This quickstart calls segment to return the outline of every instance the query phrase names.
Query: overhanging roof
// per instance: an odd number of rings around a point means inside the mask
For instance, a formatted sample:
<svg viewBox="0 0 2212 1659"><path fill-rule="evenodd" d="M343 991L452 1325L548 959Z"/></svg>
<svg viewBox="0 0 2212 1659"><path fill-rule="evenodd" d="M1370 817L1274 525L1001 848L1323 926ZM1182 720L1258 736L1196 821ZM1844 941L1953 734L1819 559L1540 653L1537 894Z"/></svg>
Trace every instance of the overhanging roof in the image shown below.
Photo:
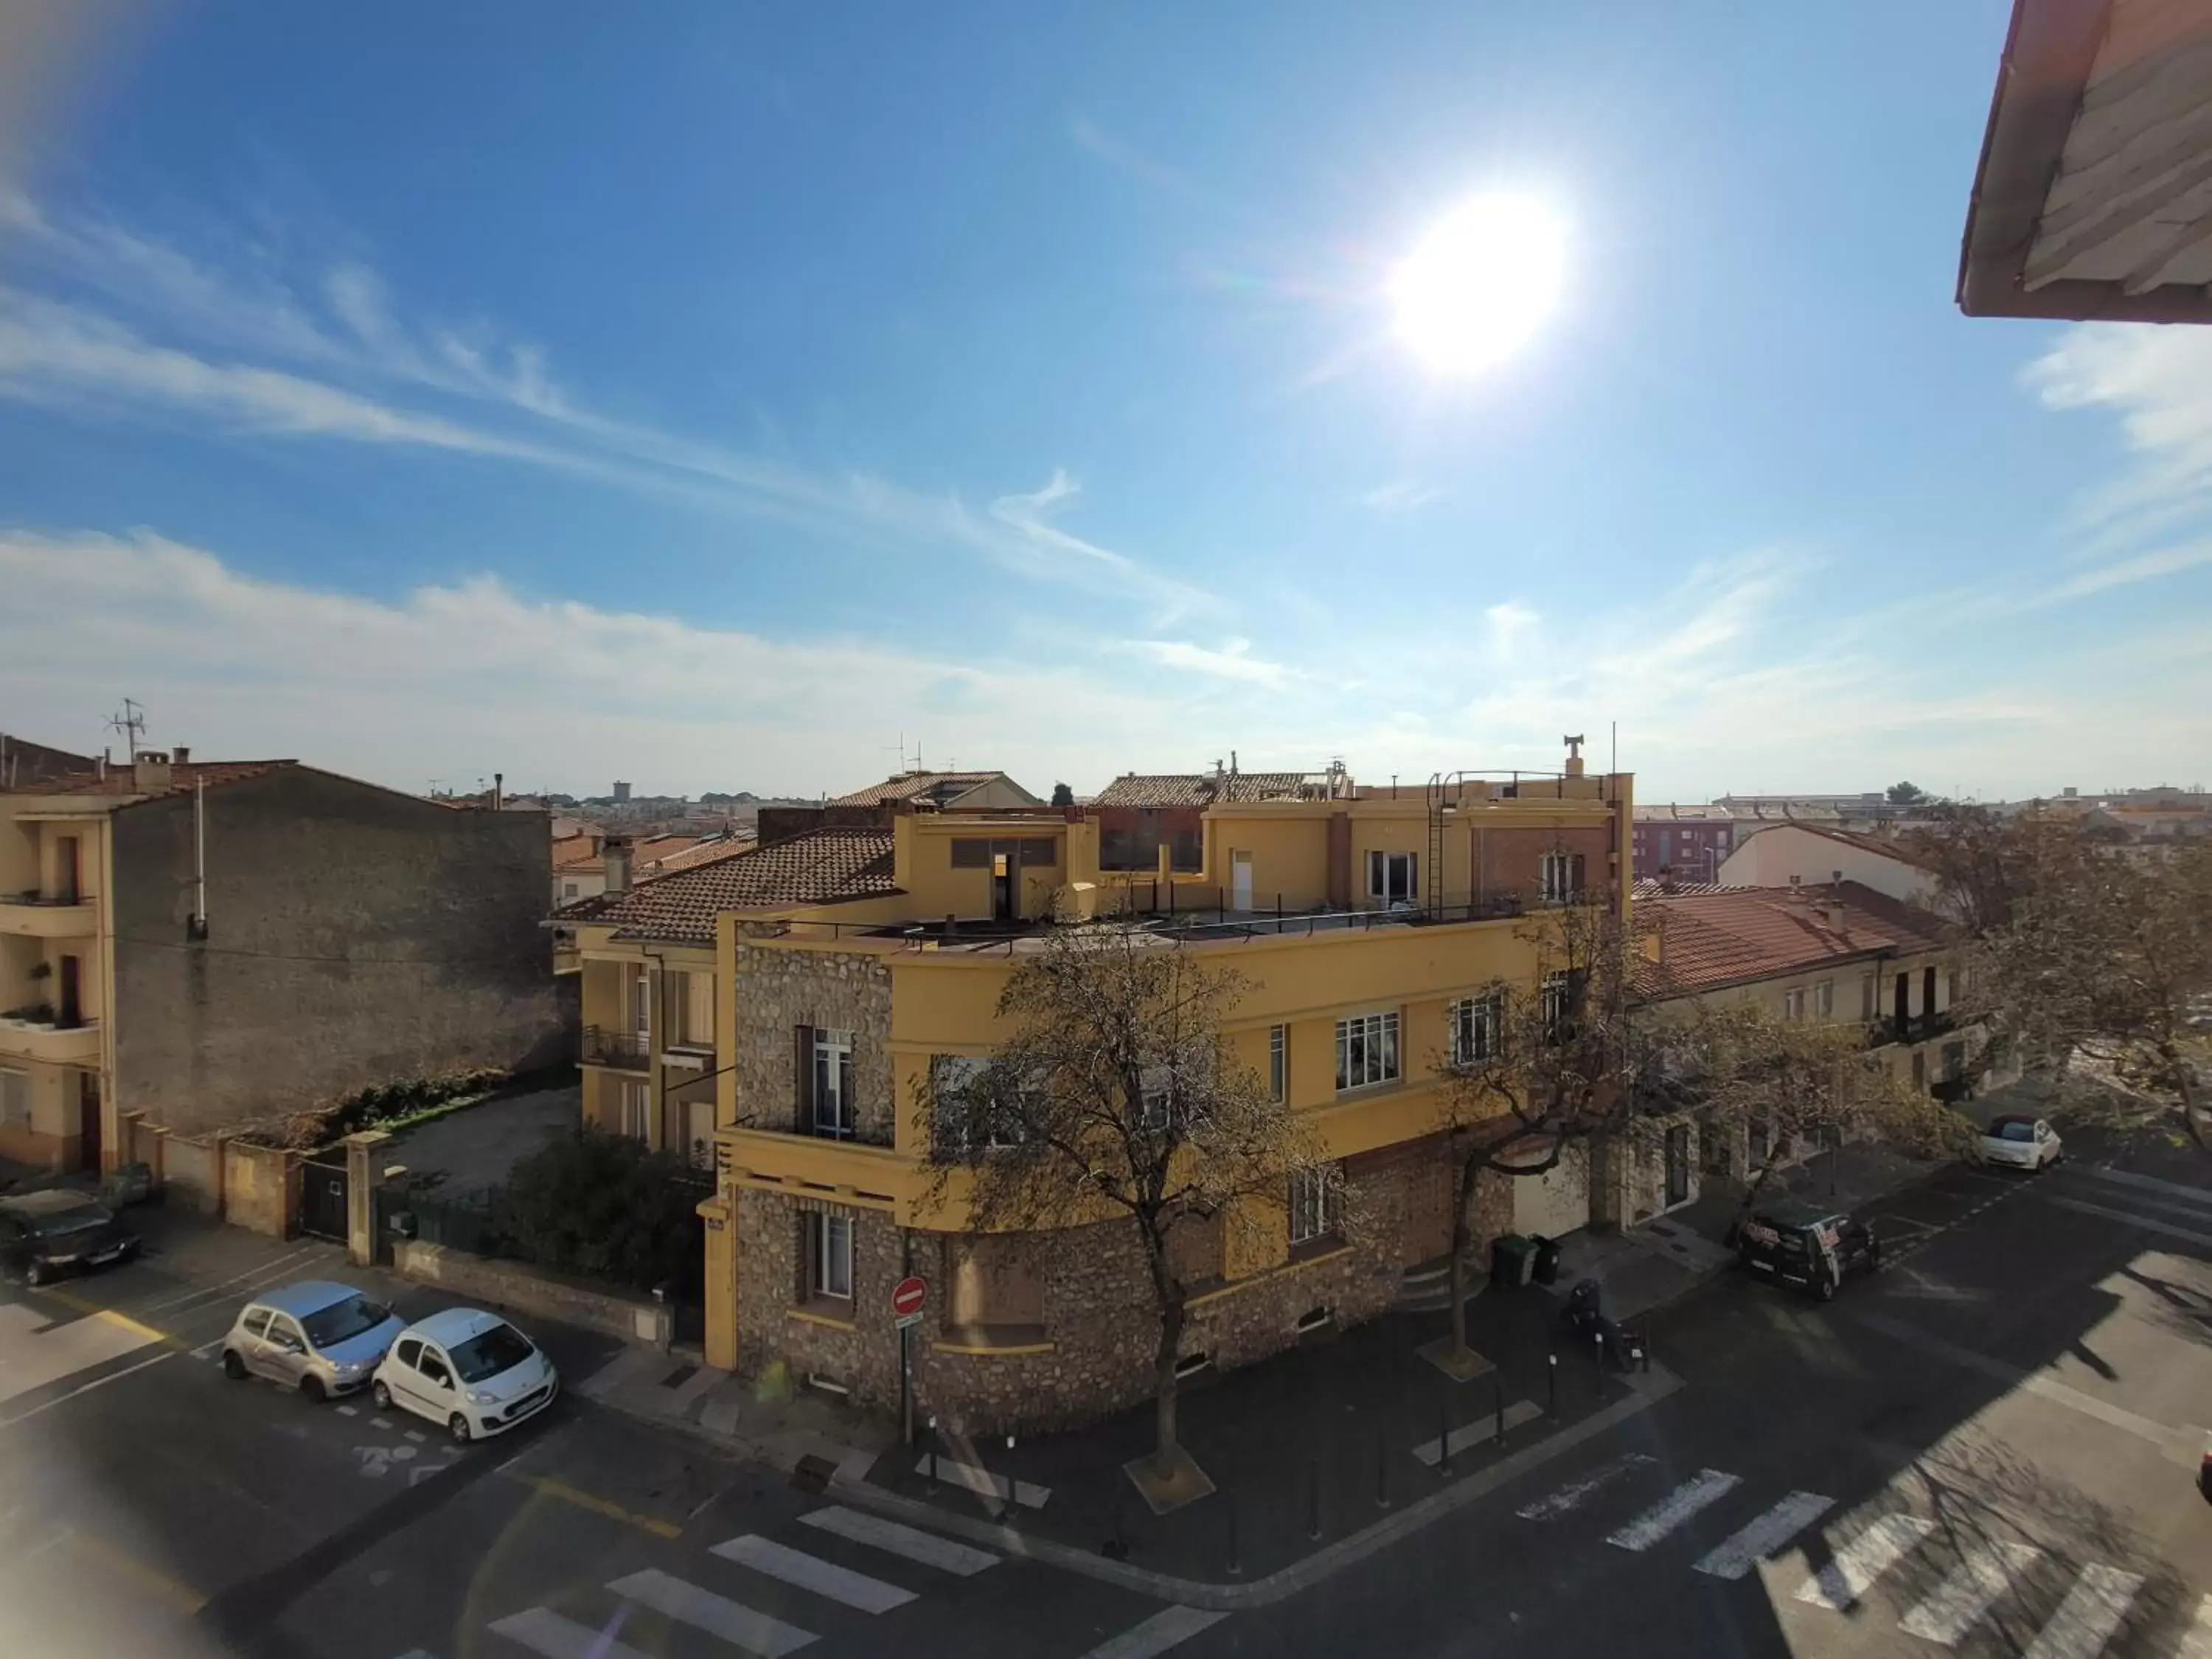
<svg viewBox="0 0 2212 1659"><path fill-rule="evenodd" d="M2015 0L1967 218L1956 297L1968 315L2168 322L2212 322L2212 0Z"/></svg>

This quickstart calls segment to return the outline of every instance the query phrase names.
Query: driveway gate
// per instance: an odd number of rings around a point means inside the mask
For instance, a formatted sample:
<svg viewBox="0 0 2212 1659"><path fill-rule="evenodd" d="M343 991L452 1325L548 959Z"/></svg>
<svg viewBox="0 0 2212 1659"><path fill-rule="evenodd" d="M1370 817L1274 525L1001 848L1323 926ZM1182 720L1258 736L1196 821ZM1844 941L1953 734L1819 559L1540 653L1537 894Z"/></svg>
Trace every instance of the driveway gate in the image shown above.
<svg viewBox="0 0 2212 1659"><path fill-rule="evenodd" d="M302 1232L343 1243L349 1237L349 1176L343 1154L331 1161L303 1160L300 1167L301 1183L299 1222Z"/></svg>

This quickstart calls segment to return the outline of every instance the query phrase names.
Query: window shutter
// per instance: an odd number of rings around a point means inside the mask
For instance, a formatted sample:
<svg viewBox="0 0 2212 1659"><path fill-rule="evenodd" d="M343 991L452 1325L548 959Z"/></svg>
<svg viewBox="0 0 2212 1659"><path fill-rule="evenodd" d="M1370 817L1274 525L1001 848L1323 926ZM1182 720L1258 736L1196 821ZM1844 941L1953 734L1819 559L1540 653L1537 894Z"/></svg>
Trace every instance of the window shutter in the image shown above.
<svg viewBox="0 0 2212 1659"><path fill-rule="evenodd" d="M1571 877L1569 890L1571 894L1578 894L1584 890L1585 881L1586 855L1577 852L1571 857Z"/></svg>
<svg viewBox="0 0 2212 1659"><path fill-rule="evenodd" d="M794 1129L804 1133L812 1124L815 1028L804 1024L794 1026Z"/></svg>

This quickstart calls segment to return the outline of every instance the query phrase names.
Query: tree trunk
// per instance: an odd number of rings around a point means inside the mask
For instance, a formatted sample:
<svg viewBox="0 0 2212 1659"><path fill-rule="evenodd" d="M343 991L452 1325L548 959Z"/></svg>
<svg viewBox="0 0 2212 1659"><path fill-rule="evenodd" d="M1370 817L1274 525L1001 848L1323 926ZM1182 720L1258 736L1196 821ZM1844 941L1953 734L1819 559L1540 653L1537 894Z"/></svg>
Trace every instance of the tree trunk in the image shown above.
<svg viewBox="0 0 2212 1659"><path fill-rule="evenodd" d="M1462 1161L1455 1178L1455 1203L1449 1270L1452 1350L1455 1353L1464 1352L1468 1347L1465 1304L1467 1300L1465 1258L1473 1237L1468 1215L1479 1173L1478 1158L1472 1153Z"/></svg>
<svg viewBox="0 0 2212 1659"><path fill-rule="evenodd" d="M1164 1480L1173 1470L1180 1459L1177 1433L1177 1368L1181 1337L1184 1326L1184 1309L1181 1294L1163 1294L1158 1346L1156 1351L1156 1428L1155 1468Z"/></svg>

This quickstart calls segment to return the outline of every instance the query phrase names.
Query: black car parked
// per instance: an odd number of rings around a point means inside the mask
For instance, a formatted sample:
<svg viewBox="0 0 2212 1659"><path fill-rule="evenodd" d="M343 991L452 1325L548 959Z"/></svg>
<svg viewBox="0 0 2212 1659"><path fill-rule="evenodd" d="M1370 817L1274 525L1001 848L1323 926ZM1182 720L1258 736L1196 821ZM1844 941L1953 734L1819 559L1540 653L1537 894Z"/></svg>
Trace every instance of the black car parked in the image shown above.
<svg viewBox="0 0 2212 1659"><path fill-rule="evenodd" d="M100 1204L80 1192L51 1189L0 1199L0 1272L35 1287L69 1273L128 1260L137 1252L138 1237Z"/></svg>
<svg viewBox="0 0 2212 1659"><path fill-rule="evenodd" d="M1800 1203L1781 1203L1754 1209L1738 1230L1738 1255L1747 1267L1761 1276L1807 1290L1823 1301L1832 1299L1848 1273L1878 1269L1881 1257L1880 1241L1867 1226L1846 1214Z"/></svg>

